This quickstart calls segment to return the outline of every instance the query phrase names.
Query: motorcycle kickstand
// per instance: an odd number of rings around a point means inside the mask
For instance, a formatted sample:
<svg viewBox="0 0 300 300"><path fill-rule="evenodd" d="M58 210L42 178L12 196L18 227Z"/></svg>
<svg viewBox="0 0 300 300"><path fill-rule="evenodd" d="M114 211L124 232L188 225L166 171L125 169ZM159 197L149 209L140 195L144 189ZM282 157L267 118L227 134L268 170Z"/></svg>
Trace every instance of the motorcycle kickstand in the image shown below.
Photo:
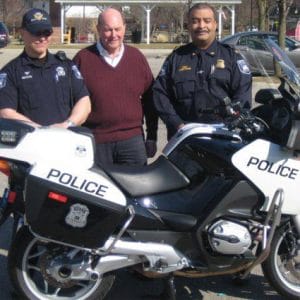
<svg viewBox="0 0 300 300"><path fill-rule="evenodd" d="M164 289L161 295L160 294L160 299L163 300L176 300L176 289L174 279L174 277L172 273L171 275L169 275L165 278L163 278L163 283L164 287L163 287Z"/></svg>

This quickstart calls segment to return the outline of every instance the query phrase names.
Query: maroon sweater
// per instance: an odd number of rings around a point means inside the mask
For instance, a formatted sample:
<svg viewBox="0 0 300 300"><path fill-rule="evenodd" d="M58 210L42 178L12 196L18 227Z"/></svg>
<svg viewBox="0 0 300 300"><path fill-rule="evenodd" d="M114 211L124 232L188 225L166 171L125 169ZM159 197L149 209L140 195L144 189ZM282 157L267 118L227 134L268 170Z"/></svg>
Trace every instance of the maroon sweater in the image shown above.
<svg viewBox="0 0 300 300"><path fill-rule="evenodd" d="M119 63L115 68L106 63L94 44L78 52L74 59L80 70L89 91L92 103L92 111L85 125L92 129L97 143L111 142L124 140L142 134L143 111L145 115L147 131L147 139L156 140L158 118L153 105L152 96L152 90L153 76L149 66L145 58L138 49L125 45L124 53Z"/></svg>

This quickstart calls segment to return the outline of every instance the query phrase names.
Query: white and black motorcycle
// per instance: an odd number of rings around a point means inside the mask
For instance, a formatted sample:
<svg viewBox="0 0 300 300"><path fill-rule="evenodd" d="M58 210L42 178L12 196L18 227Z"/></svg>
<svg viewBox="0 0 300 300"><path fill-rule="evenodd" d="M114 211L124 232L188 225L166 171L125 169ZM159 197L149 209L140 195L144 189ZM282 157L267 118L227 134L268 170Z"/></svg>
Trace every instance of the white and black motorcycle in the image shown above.
<svg viewBox="0 0 300 300"><path fill-rule="evenodd" d="M217 125L189 124L183 127L170 141L159 158L153 163L142 168L117 166L104 169L94 164L94 141L92 136L79 127L71 130L48 128L36 128L18 121L0 119L0 169L8 175L8 186L3 195L0 206L1 223L9 216L15 219L15 232L9 252L8 263L10 277L16 291L22 299L74 299L79 300L104 298L113 285L116 269L133 268L147 277L182 276L198 278L213 275L238 274L242 278L246 277L256 265L261 264L265 275L273 287L281 294L289 299L300 299L300 203L298 191L300 186L300 161L298 155L300 148L300 78L291 65L283 58L284 54L275 44L270 43L271 49L284 70L279 89L264 89L257 92L256 101L262 104L251 113L233 113L226 123ZM175 292L170 285L169 298L175 300Z"/></svg>

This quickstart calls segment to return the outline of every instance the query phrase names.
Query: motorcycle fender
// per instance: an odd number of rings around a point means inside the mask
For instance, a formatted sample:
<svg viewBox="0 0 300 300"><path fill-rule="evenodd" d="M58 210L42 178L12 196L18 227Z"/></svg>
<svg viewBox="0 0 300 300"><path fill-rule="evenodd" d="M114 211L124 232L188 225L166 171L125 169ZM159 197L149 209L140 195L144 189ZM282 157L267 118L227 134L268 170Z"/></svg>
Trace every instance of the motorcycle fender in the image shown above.
<svg viewBox="0 0 300 300"><path fill-rule="evenodd" d="M282 210L282 214L296 215L300 214L299 188L300 184L300 160L296 159L292 152L278 145L262 139L258 139L236 152L232 157L232 161L233 165L264 193L266 200L262 208L263 211L267 211L276 190L280 188L284 190L284 200Z"/></svg>

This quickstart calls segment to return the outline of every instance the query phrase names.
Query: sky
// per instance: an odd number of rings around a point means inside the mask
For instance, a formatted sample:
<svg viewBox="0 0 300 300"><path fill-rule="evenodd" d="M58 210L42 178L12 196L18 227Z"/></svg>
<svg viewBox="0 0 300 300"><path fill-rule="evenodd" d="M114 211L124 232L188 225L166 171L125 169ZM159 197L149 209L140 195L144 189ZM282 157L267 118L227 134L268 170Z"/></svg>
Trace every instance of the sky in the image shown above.
<svg viewBox="0 0 300 300"><path fill-rule="evenodd" d="M72 6L66 13L66 17L83 17L85 11L85 17L92 17L97 18L99 13L99 9L98 9L94 6Z"/></svg>

